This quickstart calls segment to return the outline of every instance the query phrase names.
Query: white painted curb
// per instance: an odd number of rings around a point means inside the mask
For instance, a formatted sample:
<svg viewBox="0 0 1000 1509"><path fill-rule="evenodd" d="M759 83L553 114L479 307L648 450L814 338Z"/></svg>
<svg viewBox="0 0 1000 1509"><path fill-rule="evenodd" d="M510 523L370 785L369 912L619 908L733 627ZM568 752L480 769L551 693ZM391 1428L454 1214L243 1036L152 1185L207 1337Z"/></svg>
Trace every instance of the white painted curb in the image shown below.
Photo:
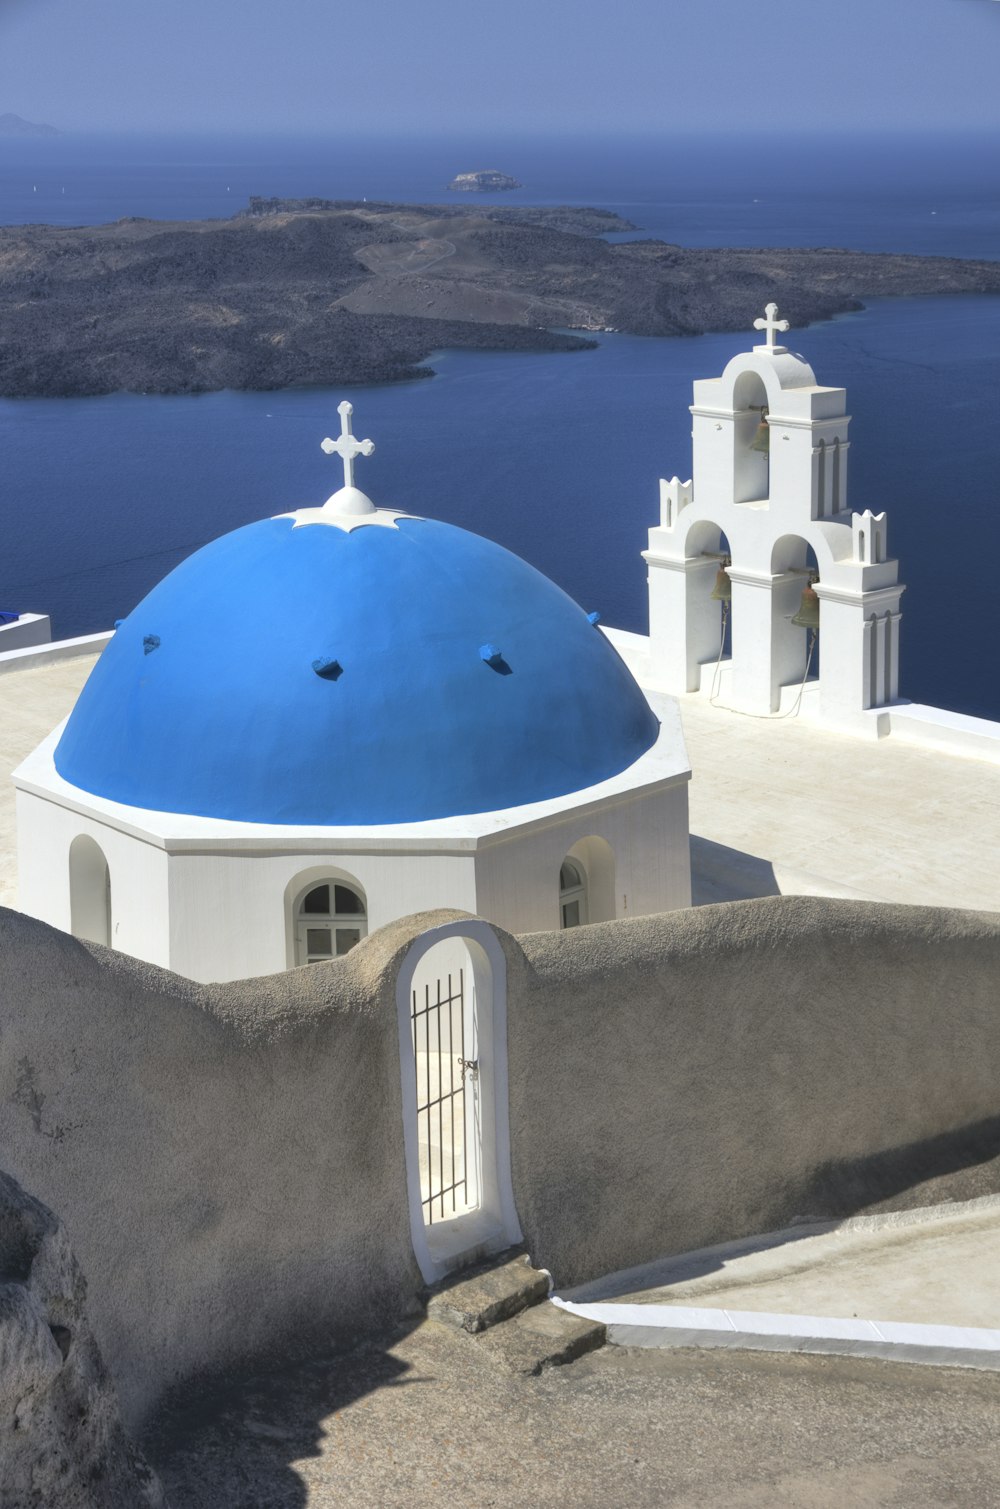
<svg viewBox="0 0 1000 1509"><path fill-rule="evenodd" d="M808 1316L651 1304L574 1303L552 1294L552 1303L576 1315L607 1325L609 1342L622 1346L654 1348L695 1347L835 1354L1000 1371L1000 1330L994 1329Z"/></svg>

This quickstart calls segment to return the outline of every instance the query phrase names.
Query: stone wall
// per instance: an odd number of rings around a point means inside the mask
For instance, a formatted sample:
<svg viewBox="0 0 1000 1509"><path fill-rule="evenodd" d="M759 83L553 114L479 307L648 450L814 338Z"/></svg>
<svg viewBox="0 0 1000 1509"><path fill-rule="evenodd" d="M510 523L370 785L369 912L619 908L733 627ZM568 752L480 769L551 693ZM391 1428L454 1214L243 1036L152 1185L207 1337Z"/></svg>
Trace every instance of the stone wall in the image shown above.
<svg viewBox="0 0 1000 1509"><path fill-rule="evenodd" d="M90 1287L90 1322L118 1385L123 1412L134 1427L161 1393L193 1374L329 1347L400 1315L421 1284L409 1238L395 1012L376 1009L392 946L357 951L333 966L208 988L68 936L17 913L0 908L0 1141L7 1170L61 1216Z"/></svg>
<svg viewBox="0 0 1000 1509"><path fill-rule="evenodd" d="M521 968L511 961L508 1014L511 1135L515 1198L531 1256L566 1285L665 1255L787 1225L798 1216L847 1214L1000 1147L1000 915L819 898L774 897L562 933L523 936Z"/></svg>
<svg viewBox="0 0 1000 1509"><path fill-rule="evenodd" d="M558 933L498 937L507 957L511 1145L515 1200L531 1256L565 1285L679 1250L782 1225L797 1216L860 1208L964 1157L1000 1126L1000 917L819 898L776 897ZM393 923L332 964L235 984L202 987L0 908L0 1139L7 1169L61 1216L90 1286L90 1319L133 1426L165 1391L194 1375L321 1350L378 1327L413 1305L421 1284L410 1243L399 1069L396 979L409 944L425 928L456 915L438 912Z"/></svg>

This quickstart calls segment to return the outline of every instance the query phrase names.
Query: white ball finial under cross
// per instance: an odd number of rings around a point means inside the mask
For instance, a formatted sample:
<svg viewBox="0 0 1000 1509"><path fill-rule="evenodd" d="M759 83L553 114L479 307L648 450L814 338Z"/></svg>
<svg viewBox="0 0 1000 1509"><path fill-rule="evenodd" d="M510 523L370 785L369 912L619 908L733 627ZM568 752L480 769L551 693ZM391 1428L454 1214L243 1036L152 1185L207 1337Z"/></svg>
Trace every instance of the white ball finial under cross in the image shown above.
<svg viewBox="0 0 1000 1509"><path fill-rule="evenodd" d="M754 319L754 329L766 331L766 344L753 349L770 353L783 352L786 348L775 344L774 337L777 333L787 331L790 327L788 319L778 319L778 306L772 301L765 306L765 317Z"/></svg>
<svg viewBox="0 0 1000 1509"><path fill-rule="evenodd" d="M321 443L322 450L327 454L338 454L342 459L344 467L344 488L354 488L354 463L357 456L362 455L367 457L374 453L374 444L370 439L358 440L353 436L351 426L352 404L345 400L338 405L338 412L341 417L341 434L336 441L326 437Z"/></svg>

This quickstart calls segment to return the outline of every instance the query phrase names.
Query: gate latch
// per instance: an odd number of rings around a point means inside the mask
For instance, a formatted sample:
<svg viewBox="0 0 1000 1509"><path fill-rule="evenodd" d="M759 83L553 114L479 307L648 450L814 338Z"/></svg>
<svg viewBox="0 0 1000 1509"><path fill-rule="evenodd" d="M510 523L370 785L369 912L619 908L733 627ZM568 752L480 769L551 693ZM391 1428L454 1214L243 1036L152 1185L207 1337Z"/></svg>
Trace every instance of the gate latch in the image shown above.
<svg viewBox="0 0 1000 1509"><path fill-rule="evenodd" d="M458 1061L464 1074L469 1073L473 1079L478 1078L479 1067L479 1063L478 1059L467 1059L459 1057Z"/></svg>

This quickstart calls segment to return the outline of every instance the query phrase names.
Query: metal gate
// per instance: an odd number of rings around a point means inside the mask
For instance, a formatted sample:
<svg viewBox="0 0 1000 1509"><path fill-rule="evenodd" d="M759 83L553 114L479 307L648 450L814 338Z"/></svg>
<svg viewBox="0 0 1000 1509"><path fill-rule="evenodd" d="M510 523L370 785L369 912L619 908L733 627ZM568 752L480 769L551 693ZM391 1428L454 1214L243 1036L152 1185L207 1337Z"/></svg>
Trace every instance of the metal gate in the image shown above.
<svg viewBox="0 0 1000 1509"><path fill-rule="evenodd" d="M479 1085L474 998L466 1000L466 970L458 969L456 973L424 984L422 992L412 990L411 1023L414 1057L421 1203L426 1226L469 1212L480 1204L476 1149Z"/></svg>

